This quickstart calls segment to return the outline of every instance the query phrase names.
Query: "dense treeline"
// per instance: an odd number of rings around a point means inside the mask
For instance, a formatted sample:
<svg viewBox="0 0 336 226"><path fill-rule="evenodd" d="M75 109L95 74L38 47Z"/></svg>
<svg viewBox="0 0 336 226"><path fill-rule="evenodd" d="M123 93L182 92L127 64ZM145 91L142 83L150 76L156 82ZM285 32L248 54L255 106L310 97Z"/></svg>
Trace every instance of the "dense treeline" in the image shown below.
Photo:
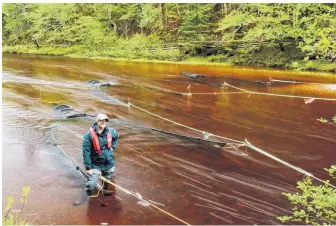
<svg viewBox="0 0 336 226"><path fill-rule="evenodd" d="M227 3L205 4L196 3L180 4L175 3L135 4L109 3L103 4L22 4L3 4L2 18L3 30L3 51L22 52L45 54L118 57L134 59L156 59L178 61L186 60L197 56L212 62L222 62L247 65L255 65L335 70L336 52L336 4L235 4ZM319 67L323 63L324 68Z"/></svg>

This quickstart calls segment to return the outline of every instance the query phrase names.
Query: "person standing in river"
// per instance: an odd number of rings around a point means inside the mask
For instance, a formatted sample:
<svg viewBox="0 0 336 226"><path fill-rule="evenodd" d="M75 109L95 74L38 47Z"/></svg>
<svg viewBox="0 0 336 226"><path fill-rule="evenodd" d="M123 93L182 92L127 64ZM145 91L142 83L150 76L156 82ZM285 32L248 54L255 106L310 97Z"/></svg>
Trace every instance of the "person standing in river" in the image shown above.
<svg viewBox="0 0 336 226"><path fill-rule="evenodd" d="M88 195L91 195L93 190L96 188L100 191L102 188L99 182L99 176L101 175L107 179L111 181L114 171L114 154L119 136L114 128L108 128L107 124L109 120L106 114L98 114L95 122L89 130L84 136L82 146L84 163L88 177L86 184L86 190ZM103 193L106 196L112 194L108 190L108 183L104 182Z"/></svg>

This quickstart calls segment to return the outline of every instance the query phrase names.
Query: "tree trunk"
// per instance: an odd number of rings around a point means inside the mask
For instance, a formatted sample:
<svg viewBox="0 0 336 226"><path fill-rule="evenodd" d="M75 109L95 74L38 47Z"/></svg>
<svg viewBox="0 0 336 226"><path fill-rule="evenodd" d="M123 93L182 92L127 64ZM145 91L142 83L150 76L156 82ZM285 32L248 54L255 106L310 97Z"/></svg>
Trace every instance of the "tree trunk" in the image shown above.
<svg viewBox="0 0 336 226"><path fill-rule="evenodd" d="M35 44L37 49L39 49L39 46L36 39L34 40L34 44Z"/></svg>
<svg viewBox="0 0 336 226"><path fill-rule="evenodd" d="M142 3L140 3L141 8L141 12L143 15L143 10ZM141 36L143 33L143 29L144 28L140 27L141 31Z"/></svg>
<svg viewBox="0 0 336 226"><path fill-rule="evenodd" d="M278 43L281 51L284 52L285 50L282 40L278 40Z"/></svg>
<svg viewBox="0 0 336 226"><path fill-rule="evenodd" d="M164 28L166 28L167 24L167 18L166 11L166 7L165 3L160 3L162 16L162 23Z"/></svg>

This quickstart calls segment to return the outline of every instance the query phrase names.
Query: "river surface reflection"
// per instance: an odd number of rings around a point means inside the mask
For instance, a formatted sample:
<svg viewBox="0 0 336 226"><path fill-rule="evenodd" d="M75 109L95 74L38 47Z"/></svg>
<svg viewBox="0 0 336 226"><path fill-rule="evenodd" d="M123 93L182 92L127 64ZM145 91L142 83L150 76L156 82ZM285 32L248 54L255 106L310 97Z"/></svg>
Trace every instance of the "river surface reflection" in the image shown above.
<svg viewBox="0 0 336 226"><path fill-rule="evenodd" d="M259 92L332 98L336 98L335 75L324 84L298 84L276 83L269 86L254 81L269 81L269 77L276 79L299 80L296 72L264 70L233 67L121 62L33 56L3 55L2 88L3 142L2 146L3 198L12 193L17 201L13 209L20 209L19 194L22 186L30 185L32 190L22 216L35 224L182 224L177 220L150 206L143 205L138 199L118 189L114 190L113 195L105 199L106 207L101 207L102 197L88 199L84 191L85 181L62 151L73 161L82 166L81 144L83 135L93 122L93 117L76 118L59 121L66 114L55 111L55 106L62 104L69 105L79 113L94 115L103 111L112 119L110 123L120 134L120 140L115 154L116 166L115 183L135 193L139 193L146 200L190 224L280 224L276 216L288 214L292 208L280 192L295 191L296 183L303 175L248 148L242 147L236 150L231 144L221 148L213 143L169 135L148 129L152 128L202 138L204 134L168 122L133 107L127 107L128 100L135 105L157 115L202 131L240 141L247 139L256 146L323 179L329 178L323 169L335 163L336 130L333 126L320 123L315 119L322 118L331 119L336 113L336 101L316 100L306 105L303 99L233 93L239 91L232 88L219 88L224 82L242 89ZM209 77L190 78L180 75L184 71L209 75ZM102 87L86 83L91 79L110 84ZM308 74L301 77L307 82L320 82ZM210 140L221 142L226 141L210 136ZM189 92L188 86L193 95L189 96L179 94ZM81 205L74 205L74 201L80 201ZM57 126L51 127L58 121Z"/></svg>

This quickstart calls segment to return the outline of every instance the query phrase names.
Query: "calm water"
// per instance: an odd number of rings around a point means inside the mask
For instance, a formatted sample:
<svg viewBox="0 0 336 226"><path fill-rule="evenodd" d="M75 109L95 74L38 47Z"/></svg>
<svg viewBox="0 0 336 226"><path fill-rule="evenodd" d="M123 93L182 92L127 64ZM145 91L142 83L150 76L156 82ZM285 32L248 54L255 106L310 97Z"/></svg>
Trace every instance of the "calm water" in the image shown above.
<svg viewBox="0 0 336 226"><path fill-rule="evenodd" d="M175 219L151 207L141 205L135 197L116 189L113 196L105 198L108 207L100 207L102 197L87 199L84 190L85 181L62 151L73 161L82 166L81 144L83 135L94 121L92 117L62 120L52 129L52 125L66 115L53 110L59 104L67 104L77 111L93 115L103 111L113 119L110 124L120 133L120 140L115 154L116 166L115 183L131 191L139 193L146 200L191 224L280 224L276 217L290 212L291 207L280 192L295 191L296 182L304 176L244 146L236 150L227 145L222 149L212 143L198 141L171 136L143 128L144 126L202 138L202 134L156 118L133 107L124 106L128 99L135 105L166 118L206 132L241 141L247 138L251 143L268 152L323 179L329 178L323 169L335 163L336 127L319 123L316 119L321 117L331 119L336 112L336 101L315 100L312 104L305 104L302 99L230 93L238 90L215 88L225 82L243 89L269 93L336 98L335 75L324 84L274 84L268 86L250 81L266 81L270 78L298 80L298 72L262 70L248 68L165 64L153 64L46 57L3 55L2 88L3 142L2 147L3 205L7 195L12 194L16 200L14 210L20 209L20 191L22 186L30 185L32 189L21 217L36 224L182 224ZM192 79L181 75L184 71L205 74L211 77ZM90 79L112 84L99 88L86 83ZM189 85L192 93L218 93L216 94L195 94L190 97L179 95L175 92L186 92ZM301 78L308 82L319 82L317 78L301 73ZM81 201L80 205L74 206L73 201Z"/></svg>

